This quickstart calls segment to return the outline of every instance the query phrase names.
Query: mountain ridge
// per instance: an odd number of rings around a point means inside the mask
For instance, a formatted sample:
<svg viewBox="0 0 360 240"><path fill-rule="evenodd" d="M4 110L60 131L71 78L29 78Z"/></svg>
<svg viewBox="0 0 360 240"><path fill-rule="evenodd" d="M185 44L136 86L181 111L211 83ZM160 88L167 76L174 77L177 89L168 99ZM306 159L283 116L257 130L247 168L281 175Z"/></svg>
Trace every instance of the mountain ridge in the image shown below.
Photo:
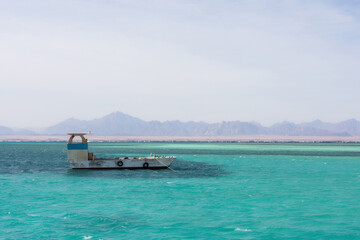
<svg viewBox="0 0 360 240"><path fill-rule="evenodd" d="M269 127L265 127L256 122L230 121L224 121L216 123L196 122L192 121L186 122L182 122L178 120L170 121L145 121L139 118L120 112L113 112L103 117L90 120L81 120L74 118L69 118L59 123L46 128L40 132L36 132L24 129L17 131L4 126L0 126L0 135L63 135L69 132L86 132L91 131L100 136L234 136L257 135L299 136L360 136L360 122L355 119L350 119L336 123L330 123L319 120L297 124L287 121L274 124Z"/></svg>

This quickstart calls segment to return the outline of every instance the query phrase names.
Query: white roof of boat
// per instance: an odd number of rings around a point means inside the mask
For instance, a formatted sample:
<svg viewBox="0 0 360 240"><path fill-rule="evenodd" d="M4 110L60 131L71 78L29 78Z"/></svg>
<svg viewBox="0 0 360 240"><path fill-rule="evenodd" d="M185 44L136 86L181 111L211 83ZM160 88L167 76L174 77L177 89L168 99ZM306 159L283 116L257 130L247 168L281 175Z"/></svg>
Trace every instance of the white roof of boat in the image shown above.
<svg viewBox="0 0 360 240"><path fill-rule="evenodd" d="M80 135L78 136L83 135L91 134L91 132L87 132L85 133L68 133L68 135L76 135L74 136Z"/></svg>

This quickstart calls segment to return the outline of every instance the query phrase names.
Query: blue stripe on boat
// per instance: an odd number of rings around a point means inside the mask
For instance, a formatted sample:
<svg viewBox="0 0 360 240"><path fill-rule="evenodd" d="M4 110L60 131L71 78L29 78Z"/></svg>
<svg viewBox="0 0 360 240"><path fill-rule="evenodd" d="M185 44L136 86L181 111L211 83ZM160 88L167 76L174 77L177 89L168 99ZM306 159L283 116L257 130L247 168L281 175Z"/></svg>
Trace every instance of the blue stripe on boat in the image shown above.
<svg viewBox="0 0 360 240"><path fill-rule="evenodd" d="M88 144L86 143L80 143L76 144L68 144L67 146L68 150L87 150L88 148Z"/></svg>

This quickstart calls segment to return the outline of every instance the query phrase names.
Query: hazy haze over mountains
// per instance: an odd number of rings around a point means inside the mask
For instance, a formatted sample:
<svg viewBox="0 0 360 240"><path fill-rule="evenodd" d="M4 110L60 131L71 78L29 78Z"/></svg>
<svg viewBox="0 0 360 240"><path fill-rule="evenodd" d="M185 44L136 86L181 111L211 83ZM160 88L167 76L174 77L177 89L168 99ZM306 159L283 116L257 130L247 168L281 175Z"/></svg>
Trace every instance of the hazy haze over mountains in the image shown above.
<svg viewBox="0 0 360 240"><path fill-rule="evenodd" d="M323 0L257 1L246 0L202 1L181 1L75 0L30 1L26 0L8 1L2 0L0 4L0 67L1 90L0 99L0 125L15 128L30 127L35 129L56 124L61 120L74 116L79 119L94 119L120 109L124 112L148 121L155 119L165 123L167 129L180 123L166 122L169 118L184 122L193 121L221 122L228 121L225 125L204 125L204 134L215 134L217 130L223 134L237 134L249 129L235 129L233 120L251 121L256 119L267 126L285 120L298 123L322 119L333 123L352 118L360 119L360 111L356 103L360 101L360 67L360 1ZM276 127L281 133L291 129L291 135L303 131L300 126L285 125ZM137 122L142 126L158 128L160 124ZM184 133L200 123L191 123L184 129L177 131ZM149 134L158 134L154 129L147 129ZM250 124L256 132L263 129Z"/></svg>
<svg viewBox="0 0 360 240"><path fill-rule="evenodd" d="M68 119L45 129L41 132L35 132L24 129L16 131L0 125L0 135L64 135L68 132L86 132L91 131L95 133L99 136L231 136L254 135L302 136L360 136L360 122L354 119L347 120L337 123L329 123L318 120L311 122L296 124L289 122L283 122L275 124L269 127L265 127L255 122L251 122L231 121L215 123L168 121L163 122L157 121L145 121L120 112L115 112L101 118L90 120L80 120L73 118Z"/></svg>

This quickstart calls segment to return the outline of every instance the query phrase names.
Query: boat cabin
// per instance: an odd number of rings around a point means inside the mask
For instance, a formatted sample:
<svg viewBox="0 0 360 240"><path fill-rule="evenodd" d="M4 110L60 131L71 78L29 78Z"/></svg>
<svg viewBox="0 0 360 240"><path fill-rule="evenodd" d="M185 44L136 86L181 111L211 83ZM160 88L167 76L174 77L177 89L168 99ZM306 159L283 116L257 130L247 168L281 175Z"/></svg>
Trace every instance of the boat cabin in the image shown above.
<svg viewBox="0 0 360 240"><path fill-rule="evenodd" d="M89 133L68 133L68 135L70 135L67 146L68 152L68 160L77 161L91 160L95 160L97 156L93 154L88 152L88 142L86 138L84 137ZM73 141L76 136L77 138L77 136L81 138L81 142L75 142Z"/></svg>

